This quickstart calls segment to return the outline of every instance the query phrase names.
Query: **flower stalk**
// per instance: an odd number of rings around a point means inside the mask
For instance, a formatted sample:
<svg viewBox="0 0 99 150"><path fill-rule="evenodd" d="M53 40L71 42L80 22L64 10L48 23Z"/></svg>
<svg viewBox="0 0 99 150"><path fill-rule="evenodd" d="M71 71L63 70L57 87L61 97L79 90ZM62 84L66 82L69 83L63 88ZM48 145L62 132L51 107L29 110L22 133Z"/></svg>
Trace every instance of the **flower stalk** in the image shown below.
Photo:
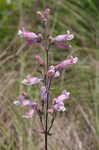
<svg viewBox="0 0 99 150"><path fill-rule="evenodd" d="M45 36L46 44L45 48L47 49L45 49L46 55L46 83L45 81L46 85L46 92L47 96L46 103L47 101L46 106L46 114L45 127L45 150L47 150L47 147L48 143L47 145L48 139L48 115L49 101L49 83L47 74L49 65L49 59L48 54L50 46L48 43L48 23L46 20L45 25Z"/></svg>
<svg viewBox="0 0 99 150"><path fill-rule="evenodd" d="M39 117L40 122L42 130L43 131L38 131L39 133L44 134L45 138L45 150L48 150L48 136L49 136L53 135L50 132L53 126L56 116L57 112L58 112L62 111L63 113L66 109L65 106L64 101L69 98L70 93L63 89L61 95L55 98L53 98L51 104L50 101L51 101L50 94L52 80L60 76L60 69L61 71L63 70L69 65L70 65L74 64L78 62L78 58L76 56L75 58L72 56L68 59L61 61L61 63L56 65L56 66L53 65L49 66L49 52L51 45L57 46L57 47L66 49L71 47L71 44L65 43L67 41L71 41L74 37L74 35L70 33L69 29L65 34L58 35L55 37L49 36L48 21L48 16L50 12L50 8L46 8L44 12L45 13L37 12L37 13L39 17L44 23L44 29L45 37L43 38L42 34L39 33L39 34L32 32L28 32L23 29L24 30L19 30L18 35L22 38L26 39L26 42L29 44L37 44L38 42L42 44L41 42L44 42L44 51L46 56L46 60L45 63L41 57L37 55L36 57L36 61L39 63L39 67L37 68L37 72L42 76L41 78L35 77L30 76L32 75L27 75L23 81L21 82L26 86L35 86L35 84L40 84L40 82L43 82L45 84L40 88L41 100L41 105L40 109L38 103L35 102L31 100L29 94L23 91L22 91L21 95L17 101L14 101L14 104L18 105L16 106L27 107L25 106L30 107L29 111L25 113L26 114L22 116L25 118L31 118L34 116L35 112L36 111ZM48 119L51 118L51 120L49 123ZM41 66L44 70L44 71L41 70ZM37 132L37 130L33 129L33 130ZM62 41L64 43L59 43ZM44 117L45 115L45 119Z"/></svg>

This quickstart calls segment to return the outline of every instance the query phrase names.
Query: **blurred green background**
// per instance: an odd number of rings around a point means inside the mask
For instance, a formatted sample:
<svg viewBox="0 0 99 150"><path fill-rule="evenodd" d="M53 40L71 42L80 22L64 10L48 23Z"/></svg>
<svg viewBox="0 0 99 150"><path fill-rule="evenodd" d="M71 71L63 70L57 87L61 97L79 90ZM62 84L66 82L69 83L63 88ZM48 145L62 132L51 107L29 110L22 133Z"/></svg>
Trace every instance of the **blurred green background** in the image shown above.
<svg viewBox="0 0 99 150"><path fill-rule="evenodd" d="M26 110L17 107L13 105L13 101L18 99L20 95L22 90L29 92L34 101L40 99L40 95L39 93L41 84L37 85L33 87L26 87L21 84L21 80L29 73L34 76L38 76L40 75L36 72L37 68L37 63L34 56L39 55L45 60L45 55L43 50L40 44L30 45L30 46L22 39L17 35L18 29L22 29L24 26L26 30L44 34L44 30L41 22L36 13L38 11L44 11L44 9L48 7L52 10L49 19L49 33L53 36L60 34L64 34L66 30L70 30L75 36L74 40L71 42L72 46L70 49L66 50L61 49L53 46L49 52L50 64L56 65L56 64L72 55L79 57L79 63L76 65L68 66L65 71L63 71L60 78L54 80L52 84L53 91L52 89L51 97L56 97L60 94L63 89L67 89L71 94L70 99L65 102L67 110L65 113L59 113L55 121L53 129L54 135L50 137L48 142L49 150L95 150L99 150L99 51L98 49L99 43L98 39L99 35L99 0L30 0L0 0L0 150L44 150L44 137L32 129L36 128L40 130L39 120L36 114L33 119L27 120L22 118L22 116Z"/></svg>

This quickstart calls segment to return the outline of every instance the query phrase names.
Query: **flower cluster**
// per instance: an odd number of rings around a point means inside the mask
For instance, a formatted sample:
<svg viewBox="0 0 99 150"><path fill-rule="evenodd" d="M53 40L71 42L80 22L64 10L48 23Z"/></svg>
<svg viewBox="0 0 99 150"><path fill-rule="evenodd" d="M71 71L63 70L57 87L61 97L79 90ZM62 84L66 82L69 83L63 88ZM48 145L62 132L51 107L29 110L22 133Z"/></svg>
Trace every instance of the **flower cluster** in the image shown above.
<svg viewBox="0 0 99 150"><path fill-rule="evenodd" d="M50 99L51 83L54 78L61 76L60 75L60 70L62 70L69 65L75 64L78 62L78 58L77 57L69 56L71 57L67 59L62 61L58 64L49 66L49 58L48 60L49 54L49 50L52 45L54 45L60 48L64 48L64 49L72 47L70 46L72 45L65 42L70 41L74 38L74 35L70 33L69 29L65 34L58 35L55 37L49 35L47 34L45 29L45 36L43 37L41 33L27 32L23 27L23 29L18 31L18 35L22 38L25 38L27 43L32 44L39 42L43 43L45 49L46 57L45 61L38 55L36 56L36 60L39 65L38 70L39 73L41 73L41 77L40 78L36 77L32 77L31 75L27 75L24 80L23 78L22 84L29 86L34 86L34 85L39 83L42 82L43 84L40 88L41 101L39 103L41 104L37 104L37 102L32 101L27 93L23 91L22 94L17 101L14 101L14 105L15 104L19 106L24 106L30 107L29 111L24 114L23 117L28 118L32 118L32 117L34 114L35 110L37 110L43 129L43 132L47 135L52 126L48 129L47 130L48 124L47 126L48 120L48 114L52 114L53 117L51 122L53 123L54 118L55 120L55 116L54 114L59 111L63 111L63 113L66 109L64 103L64 101L68 99L70 94L70 93L65 90L66 89L62 90L62 91L61 95L55 98ZM45 23L45 27L48 23L48 17L50 13L50 9L48 8L47 7L43 13L39 12L41 11L37 12L37 13L39 17ZM43 117L43 114L46 119L44 125L42 121ZM42 72L42 67L45 70L43 71ZM44 114L45 112L45 116Z"/></svg>
<svg viewBox="0 0 99 150"><path fill-rule="evenodd" d="M35 108L37 107L37 103L32 101L33 100L26 99L28 98L28 94L23 91L22 94L17 101L14 101L14 104L22 106L31 106L31 108L28 113L27 111L23 117L28 118L32 118L32 117L34 114Z"/></svg>
<svg viewBox="0 0 99 150"><path fill-rule="evenodd" d="M55 37L51 37L50 35L50 38L51 42L55 44L57 47L62 48L66 48L64 49L71 47L71 45L66 43L60 43L61 41L65 41L63 42L67 41L71 41L74 37L74 35L69 33L71 32L68 30L67 30L66 34L59 35Z"/></svg>
<svg viewBox="0 0 99 150"><path fill-rule="evenodd" d="M52 108L49 109L48 112L53 113L55 111L65 111L66 109L64 105L64 102L63 101L69 98L70 93L65 90L63 90L61 95L56 98L53 99L53 104Z"/></svg>
<svg viewBox="0 0 99 150"><path fill-rule="evenodd" d="M37 12L37 16L38 15L40 19L46 20L46 19L50 13L50 9L48 8L46 8L44 12L45 13L43 13L39 11Z"/></svg>

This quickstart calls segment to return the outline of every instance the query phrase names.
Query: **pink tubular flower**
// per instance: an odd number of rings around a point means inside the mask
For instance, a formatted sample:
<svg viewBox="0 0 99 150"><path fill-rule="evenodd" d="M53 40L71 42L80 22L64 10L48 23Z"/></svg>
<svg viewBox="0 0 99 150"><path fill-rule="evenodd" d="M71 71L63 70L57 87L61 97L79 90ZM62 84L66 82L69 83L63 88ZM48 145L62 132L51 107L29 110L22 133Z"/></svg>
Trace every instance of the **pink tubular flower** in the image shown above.
<svg viewBox="0 0 99 150"><path fill-rule="evenodd" d="M64 102L64 100L69 98L69 94L71 94L65 90L63 90L61 95L56 98L53 99L53 109L56 111L65 111L66 109L64 106L63 100Z"/></svg>
<svg viewBox="0 0 99 150"><path fill-rule="evenodd" d="M73 58L73 56L71 56L70 59L62 61L60 64L56 65L56 68L61 68L68 65L74 64L78 62L78 57Z"/></svg>
<svg viewBox="0 0 99 150"><path fill-rule="evenodd" d="M65 90L63 90L61 95L59 96L58 97L56 101L56 103L59 101L64 101L64 100L69 98L70 93Z"/></svg>
<svg viewBox="0 0 99 150"><path fill-rule="evenodd" d="M71 35L69 29L66 34L55 36L57 37L50 37L50 38L52 42L56 42L59 41L57 42L67 40L71 40L75 37L74 36L72 33Z"/></svg>
<svg viewBox="0 0 99 150"><path fill-rule="evenodd" d="M27 99L24 99L24 96L20 96L18 100L13 102L15 103L14 104L22 106L37 106L37 103Z"/></svg>
<svg viewBox="0 0 99 150"><path fill-rule="evenodd" d="M56 43L56 46L60 48L66 48L64 49L69 48L72 46L70 44L58 43Z"/></svg>
<svg viewBox="0 0 99 150"><path fill-rule="evenodd" d="M35 110L35 107L31 107L33 108L31 109L27 112L25 114L23 117L26 118L32 118L34 114Z"/></svg>
<svg viewBox="0 0 99 150"><path fill-rule="evenodd" d="M48 16L50 12L50 9L48 8L46 8L44 14L46 16Z"/></svg>
<svg viewBox="0 0 99 150"><path fill-rule="evenodd" d="M53 99L53 103L56 104L64 101L64 100L69 98L70 93L65 90L63 90L61 95L56 98Z"/></svg>
<svg viewBox="0 0 99 150"><path fill-rule="evenodd" d="M19 36L26 38L32 39L36 39L41 38L41 34L37 34L33 32L28 32L23 29L24 30L19 30L18 33Z"/></svg>
<svg viewBox="0 0 99 150"><path fill-rule="evenodd" d="M24 116L22 117L28 118L32 118L32 117L34 114L34 112L37 106L37 103L27 99L24 99L24 96L20 96L18 100L13 102L15 103L14 104L21 106L31 106L33 108L28 111L30 112L26 112Z"/></svg>
<svg viewBox="0 0 99 150"><path fill-rule="evenodd" d="M29 75L25 76L27 77L21 82L25 85L33 85L38 83L43 80L42 78L32 77Z"/></svg>
<svg viewBox="0 0 99 150"><path fill-rule="evenodd" d="M41 57L40 56L36 56L36 60L41 64L39 65L44 65L44 63Z"/></svg>
<svg viewBox="0 0 99 150"><path fill-rule="evenodd" d="M37 103L33 102L30 100L23 100L23 102L19 105L24 106L37 106Z"/></svg>

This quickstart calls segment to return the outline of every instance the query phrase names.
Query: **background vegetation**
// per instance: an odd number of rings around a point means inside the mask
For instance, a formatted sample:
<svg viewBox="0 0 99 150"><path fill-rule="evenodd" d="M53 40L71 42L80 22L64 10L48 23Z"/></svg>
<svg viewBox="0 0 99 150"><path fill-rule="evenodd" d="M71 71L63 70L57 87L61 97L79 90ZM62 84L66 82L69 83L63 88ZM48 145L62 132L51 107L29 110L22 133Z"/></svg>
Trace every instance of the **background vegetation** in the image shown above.
<svg viewBox="0 0 99 150"><path fill-rule="evenodd" d="M26 87L21 84L21 80L28 74L30 73L34 76L39 75L36 71L37 67L37 63L35 61L35 55L40 54L44 60L45 58L44 53L42 47L38 44L29 46L25 41L17 36L17 31L24 26L26 30L32 31L37 33L41 32L44 33L41 22L37 17L36 12L39 10L43 11L47 7L51 8L50 22L50 34L54 36L64 33L69 29L76 36L72 43L72 49L64 50L54 47L53 46L50 52L50 64L56 64L63 60L71 55L79 57L79 64L68 67L66 69L61 75L61 79L55 79L53 82L52 98L53 97L60 94L62 89L66 88L67 90L71 92L71 98L65 102L67 110L65 113L58 114L52 132L53 136L49 137L49 150L94 150L99 150L99 81L99 55L98 48L99 44L98 40L99 34L98 35L99 21L98 17L99 2L95 0L38 0L0 0L0 150L36 150L43 150L44 145L43 136L36 132L35 128L40 130L39 120L35 114L34 118L31 120L22 119L22 115L25 111L13 105L13 101L18 98L22 90L29 92L33 100L39 100L40 96L39 91L41 85L35 86L31 89L30 87Z"/></svg>

